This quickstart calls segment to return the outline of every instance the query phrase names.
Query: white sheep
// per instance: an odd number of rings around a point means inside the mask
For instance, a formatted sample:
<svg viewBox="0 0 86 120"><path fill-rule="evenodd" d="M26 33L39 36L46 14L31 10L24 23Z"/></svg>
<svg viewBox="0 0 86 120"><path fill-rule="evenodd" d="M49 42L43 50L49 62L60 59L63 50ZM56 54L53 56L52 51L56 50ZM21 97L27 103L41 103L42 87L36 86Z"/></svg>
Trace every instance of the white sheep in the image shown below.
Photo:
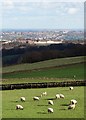
<svg viewBox="0 0 86 120"><path fill-rule="evenodd" d="M53 101L52 100L48 100L48 104L53 105L54 105Z"/></svg>
<svg viewBox="0 0 86 120"><path fill-rule="evenodd" d="M68 88L71 90L75 89L71 86L71 87Z"/></svg>
<svg viewBox="0 0 86 120"><path fill-rule="evenodd" d="M75 78L76 78L76 75L72 76Z"/></svg>
<svg viewBox="0 0 86 120"><path fill-rule="evenodd" d="M75 104L72 104L68 106L68 109L75 109Z"/></svg>
<svg viewBox="0 0 86 120"><path fill-rule="evenodd" d="M58 94L57 93L55 97L58 99L60 98L60 95Z"/></svg>
<svg viewBox="0 0 86 120"><path fill-rule="evenodd" d="M19 105L16 105L16 110L19 110L17 109L23 110L24 109L23 106Z"/></svg>
<svg viewBox="0 0 86 120"><path fill-rule="evenodd" d="M25 100L25 97L22 97L19 99L23 102L25 102L26 98Z"/></svg>
<svg viewBox="0 0 86 120"><path fill-rule="evenodd" d="M48 113L53 113L54 112L53 108L48 108Z"/></svg>
<svg viewBox="0 0 86 120"><path fill-rule="evenodd" d="M70 104L77 104L77 101L73 99L71 101L70 99Z"/></svg>
<svg viewBox="0 0 86 120"><path fill-rule="evenodd" d="M62 94L58 94L60 95L60 98L64 98L66 97Z"/></svg>
<svg viewBox="0 0 86 120"><path fill-rule="evenodd" d="M34 98L33 96L33 100L40 100L39 97L35 96Z"/></svg>
<svg viewBox="0 0 86 120"><path fill-rule="evenodd" d="M43 92L42 95L45 96L47 95L47 92Z"/></svg>

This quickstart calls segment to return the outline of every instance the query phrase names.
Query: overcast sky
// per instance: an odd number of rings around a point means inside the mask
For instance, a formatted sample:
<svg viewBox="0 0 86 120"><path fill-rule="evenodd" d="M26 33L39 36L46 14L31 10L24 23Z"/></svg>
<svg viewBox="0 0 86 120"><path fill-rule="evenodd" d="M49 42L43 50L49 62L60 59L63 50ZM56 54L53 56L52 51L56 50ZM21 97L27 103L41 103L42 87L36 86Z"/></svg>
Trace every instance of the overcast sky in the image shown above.
<svg viewBox="0 0 86 120"><path fill-rule="evenodd" d="M1 14L0 15L0 19L1 17L2 19L2 25L0 24L0 29L1 28L12 29L84 29L84 0L75 0L73 3L72 1L74 0L67 0L71 2L68 2L64 0L64 2L61 0L61 2L58 2L58 0L23 0L2 0L2 3L1 0L0 1L0 11L2 10ZM1 23L1 18L0 21L0 22Z"/></svg>

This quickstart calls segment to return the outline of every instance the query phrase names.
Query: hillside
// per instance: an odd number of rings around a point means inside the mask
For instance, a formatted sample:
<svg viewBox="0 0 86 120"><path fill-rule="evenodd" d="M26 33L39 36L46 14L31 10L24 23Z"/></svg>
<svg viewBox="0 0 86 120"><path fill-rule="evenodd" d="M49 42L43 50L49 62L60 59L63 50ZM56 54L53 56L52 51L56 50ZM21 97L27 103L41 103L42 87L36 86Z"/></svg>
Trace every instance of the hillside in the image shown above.
<svg viewBox="0 0 86 120"><path fill-rule="evenodd" d="M3 49L2 52L2 65L5 66L20 64L28 63L32 63L48 60L62 58L72 57L79 56L85 56L86 54L85 50L84 52L86 45L84 44L85 45L79 44L68 43L64 43L62 44L54 44L47 46L30 46L24 45L22 49L22 47L15 47L11 49Z"/></svg>
<svg viewBox="0 0 86 120"><path fill-rule="evenodd" d="M28 83L39 82L53 82L51 81L56 82L64 81L79 80L85 80L84 71L84 67L86 60L85 62L85 57L83 56L81 57L76 57L68 58L56 59L44 61L43 62L39 62L31 64L23 64L6 67L3 67L3 75L2 73L3 80L3 84L23 83L27 83L30 82ZM1 85L1 81L0 83Z"/></svg>
<svg viewBox="0 0 86 120"><path fill-rule="evenodd" d="M70 65L78 63L82 63L86 61L85 59L86 57L82 56L78 57L73 57L63 58L48 60L40 62L33 63L29 64L31 63L23 64L16 65L5 67L2 68L2 73L8 73L22 71L30 71L39 69L43 69L55 67L61 66Z"/></svg>

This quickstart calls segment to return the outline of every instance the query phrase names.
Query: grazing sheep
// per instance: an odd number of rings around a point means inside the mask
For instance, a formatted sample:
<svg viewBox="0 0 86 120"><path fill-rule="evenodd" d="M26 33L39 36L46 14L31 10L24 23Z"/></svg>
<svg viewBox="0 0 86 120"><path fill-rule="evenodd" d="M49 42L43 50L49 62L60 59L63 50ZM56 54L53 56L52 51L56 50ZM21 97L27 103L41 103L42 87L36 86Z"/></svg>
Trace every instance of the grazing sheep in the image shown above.
<svg viewBox="0 0 86 120"><path fill-rule="evenodd" d="M53 105L54 105L53 101L51 99L50 101L49 99L48 104Z"/></svg>
<svg viewBox="0 0 86 120"><path fill-rule="evenodd" d="M48 108L48 113L53 113L53 111L54 113L53 108Z"/></svg>
<svg viewBox="0 0 86 120"><path fill-rule="evenodd" d="M23 110L23 106L19 105L16 105L16 110L21 109L19 110Z"/></svg>
<svg viewBox="0 0 86 120"><path fill-rule="evenodd" d="M60 95L58 94L56 94L56 99L59 99L60 97Z"/></svg>
<svg viewBox="0 0 86 120"><path fill-rule="evenodd" d="M77 101L73 99L70 101L70 105L73 104L77 104Z"/></svg>
<svg viewBox="0 0 86 120"><path fill-rule="evenodd" d="M71 90L75 89L73 87L69 87L70 91Z"/></svg>
<svg viewBox="0 0 86 120"><path fill-rule="evenodd" d="M33 100L39 100L39 97L35 96L34 98L33 96Z"/></svg>
<svg viewBox="0 0 86 120"><path fill-rule="evenodd" d="M75 78L76 78L76 75L72 76Z"/></svg>
<svg viewBox="0 0 86 120"><path fill-rule="evenodd" d="M23 102L25 102L26 98L25 100L25 97L22 97L19 99Z"/></svg>
<svg viewBox="0 0 86 120"><path fill-rule="evenodd" d="M42 95L45 96L47 95L47 92L43 92Z"/></svg>
<svg viewBox="0 0 86 120"><path fill-rule="evenodd" d="M58 94L60 95L60 98L64 98L66 97L62 94Z"/></svg>
<svg viewBox="0 0 86 120"><path fill-rule="evenodd" d="M75 104L72 104L68 106L68 109L75 109Z"/></svg>

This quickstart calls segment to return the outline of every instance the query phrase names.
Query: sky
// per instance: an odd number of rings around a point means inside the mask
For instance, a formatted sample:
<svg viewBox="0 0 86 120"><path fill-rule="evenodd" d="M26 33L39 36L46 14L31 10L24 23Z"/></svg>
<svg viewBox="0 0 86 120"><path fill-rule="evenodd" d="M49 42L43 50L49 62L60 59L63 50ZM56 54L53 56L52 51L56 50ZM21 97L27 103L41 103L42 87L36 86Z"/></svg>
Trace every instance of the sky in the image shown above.
<svg viewBox="0 0 86 120"><path fill-rule="evenodd" d="M57 0L0 0L0 12L1 10L0 19L0 29L84 29L84 0L75 0L72 2L73 0L60 0L60 2Z"/></svg>

